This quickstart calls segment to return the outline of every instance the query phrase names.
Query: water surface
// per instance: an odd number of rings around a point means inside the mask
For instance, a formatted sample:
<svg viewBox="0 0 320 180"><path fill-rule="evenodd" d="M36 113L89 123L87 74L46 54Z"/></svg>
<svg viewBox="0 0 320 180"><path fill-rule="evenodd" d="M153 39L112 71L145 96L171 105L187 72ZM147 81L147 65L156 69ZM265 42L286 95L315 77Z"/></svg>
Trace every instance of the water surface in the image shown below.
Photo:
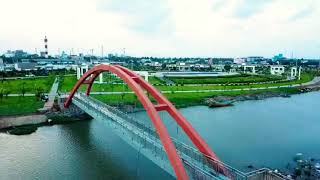
<svg viewBox="0 0 320 180"><path fill-rule="evenodd" d="M290 98L272 98L264 100L240 102L232 107L212 109L202 106L189 107L180 110L223 161L244 171L249 164L257 167L270 167L284 169L291 160L296 153L301 152L307 157L320 158L320 113L318 109L320 105L320 92L307 93L309 94L296 95ZM0 133L0 179L124 179L172 179L172 177L142 156L119 138L101 121L93 120L70 124L41 127L34 134L23 136L17 136ZM172 136L186 143L191 144L181 130L166 114L161 114ZM140 112L132 115L150 125L150 121L144 112Z"/></svg>

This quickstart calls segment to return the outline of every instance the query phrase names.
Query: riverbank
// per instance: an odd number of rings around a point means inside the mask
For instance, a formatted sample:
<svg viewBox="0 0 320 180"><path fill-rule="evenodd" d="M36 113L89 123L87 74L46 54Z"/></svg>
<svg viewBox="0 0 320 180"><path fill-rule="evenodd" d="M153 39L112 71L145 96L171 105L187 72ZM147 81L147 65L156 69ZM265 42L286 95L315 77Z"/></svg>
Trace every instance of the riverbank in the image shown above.
<svg viewBox="0 0 320 180"><path fill-rule="evenodd" d="M17 116L1 117L0 120L0 132L9 133L9 134L18 135L25 135L30 134L36 131L38 127L44 126L48 126L60 124L65 124L72 123L78 121L88 120L92 119L87 115L75 116L69 116L61 115L57 113L52 113L50 114L44 115L40 114L36 114L24 116Z"/></svg>
<svg viewBox="0 0 320 180"><path fill-rule="evenodd" d="M47 116L40 114L31 114L33 115L19 116L6 116L0 117L0 129L4 129L12 127L27 125L31 125L44 123L47 122L48 119Z"/></svg>
<svg viewBox="0 0 320 180"><path fill-rule="evenodd" d="M225 101L238 101L255 100L259 100L274 97L290 97L290 95L303 93L307 92L320 90L320 77L316 77L307 83L281 86L277 87L253 88L238 89L218 90L202 90L180 91L161 91L177 108L181 108L200 105L208 105L208 99L214 101L218 100ZM114 92L112 93L108 92L98 93L92 92L91 95L92 96L103 102L113 106L116 106L127 112L133 112L142 110L143 108L136 96L131 92Z"/></svg>
<svg viewBox="0 0 320 180"><path fill-rule="evenodd" d="M213 92L209 92L185 93L181 92L177 93L173 92L164 94L168 99L171 102L178 108L182 108L201 105L206 105L206 99L211 98L227 97L230 99L254 100L270 97L280 97L285 95L289 95L301 93L301 91L297 88L276 88L278 89L258 90L251 90L235 91ZM91 95L95 98L101 101L110 105L115 106L127 112L132 112L144 110L143 109L142 105L134 94L118 94L108 95L105 94L101 95Z"/></svg>
<svg viewBox="0 0 320 180"><path fill-rule="evenodd" d="M229 106L233 105L233 103L241 101L256 100L262 100L268 98L277 97L290 98L292 94L296 94L294 93L276 92L264 92L260 94L249 94L234 96L218 96L210 98L208 98L204 100L204 104L210 107L222 107Z"/></svg>
<svg viewBox="0 0 320 180"><path fill-rule="evenodd" d="M217 103L231 102L225 106L232 105L234 105L232 103L241 101L256 100L262 100L268 98L276 97L280 97L289 98L291 95L296 94L304 93L314 91L319 91L320 89L320 81L318 81L319 77L315 78L314 83L312 83L306 84L295 89L291 89L290 91L268 92L264 92L256 94L246 94L234 96L217 96L209 98L204 99L204 104L210 107L214 107Z"/></svg>

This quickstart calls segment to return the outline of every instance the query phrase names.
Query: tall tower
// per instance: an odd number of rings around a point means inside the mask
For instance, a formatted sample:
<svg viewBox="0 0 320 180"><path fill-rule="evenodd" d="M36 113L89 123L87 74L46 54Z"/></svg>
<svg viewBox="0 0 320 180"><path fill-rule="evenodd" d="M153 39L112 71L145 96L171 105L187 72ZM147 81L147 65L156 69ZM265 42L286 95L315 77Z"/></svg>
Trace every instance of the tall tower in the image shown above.
<svg viewBox="0 0 320 180"><path fill-rule="evenodd" d="M44 41L45 45L45 58L48 58L48 43L47 45L48 41L48 40L46 36L45 37Z"/></svg>

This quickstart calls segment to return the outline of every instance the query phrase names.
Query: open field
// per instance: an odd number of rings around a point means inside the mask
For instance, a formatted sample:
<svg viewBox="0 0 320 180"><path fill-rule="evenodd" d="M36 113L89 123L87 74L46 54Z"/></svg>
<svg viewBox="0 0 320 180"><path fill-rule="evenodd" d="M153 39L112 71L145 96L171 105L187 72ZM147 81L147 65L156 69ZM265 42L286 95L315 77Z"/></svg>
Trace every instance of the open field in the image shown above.
<svg viewBox="0 0 320 180"><path fill-rule="evenodd" d="M202 104L204 99L207 98L217 96L231 96L248 95L264 93L283 93L294 94L300 92L295 88L280 88L276 89L265 90L247 91L239 91L217 92L209 92L187 93L165 93L164 96L166 96L175 106L180 107L185 107L194 105L198 105ZM131 94L116 94L118 95L112 94L114 95L90 95L97 99L101 101L110 105L114 105L125 104L135 105L138 107L142 107L142 106L136 96L137 95Z"/></svg>
<svg viewBox="0 0 320 180"><path fill-rule="evenodd" d="M163 91L170 91L164 95L171 101L179 107L183 107L188 106L201 104L204 98L223 95L228 96L234 96L246 94L256 94L268 92L297 93L297 88L283 88L271 89L248 91L248 90L217 92L178 93L174 91L206 90L224 90L247 88L272 87L294 84L299 84L311 81L314 77L314 75L310 73L303 73L301 80L270 84L262 84L231 86L208 85L190 86L156 86L157 89ZM37 101L35 97L4 97L0 104L0 116L9 115L22 115L34 113L39 108L43 106L43 102ZM141 105L134 94L114 94L112 95L92 95L99 99L110 104L126 104L134 104L141 107ZM98 92L126 92L131 91L126 84L94 84L93 91ZM67 93L73 88L77 81L75 76L68 76L63 78L60 87L60 92ZM28 91L32 92L33 85L40 83L49 90L53 81L48 81L44 82L47 78L42 79L26 80L22 80L30 83L25 83L25 86L28 87ZM21 80L16 80L16 82L13 81L9 83L16 84L16 85L23 82ZM82 93L86 88L85 84L81 89ZM13 91L19 93L18 88Z"/></svg>
<svg viewBox="0 0 320 180"><path fill-rule="evenodd" d="M154 84L163 84L165 83L158 78L154 76L150 76L149 79L149 83Z"/></svg>
<svg viewBox="0 0 320 180"><path fill-rule="evenodd" d="M305 73L301 75L301 79L299 80L289 81L285 82L271 83L262 84L242 85L209 85L189 86L157 86L157 89L164 91L164 90L179 91L199 90L222 90L235 89L254 88L271 87L286 86L284 85L300 84L305 83L311 81L314 77L314 75Z"/></svg>
<svg viewBox="0 0 320 180"><path fill-rule="evenodd" d="M35 97L5 97L0 100L0 116L19 115L25 115L37 112L37 108L38 109L44 106L44 102L40 101L37 101Z"/></svg>
<svg viewBox="0 0 320 180"><path fill-rule="evenodd" d="M209 85L187 86L167 86L165 85L155 86L158 90L165 91L180 91L201 90L221 90L236 89L251 88L272 87L282 86L286 85L299 84L305 83L311 81L314 77L314 75L310 73L303 73L301 76L301 80L288 81L284 82L272 83L259 84L245 85ZM117 84L94 84L92 90L94 92L119 92L130 91L130 89L128 89L127 85ZM61 92L70 92L73 87L76 83L77 81L75 76L73 77L65 77L60 89ZM86 85L81 86L81 91L85 91L86 87Z"/></svg>
<svg viewBox="0 0 320 180"><path fill-rule="evenodd" d="M117 92L128 91L130 90L125 87L128 85L118 84L101 84L95 83L92 88L92 91L97 92L113 92L111 91ZM69 93L73 88L77 82L76 76L72 76L68 77L64 77L64 79L62 83L61 83L59 87L59 91L65 93ZM87 86L88 85L82 85L80 89L83 93L86 90Z"/></svg>
<svg viewBox="0 0 320 180"><path fill-rule="evenodd" d="M25 89L25 93L35 93L35 92L37 88L41 88L43 91L44 92L49 92L50 89L54 81L55 77L53 76L48 76L50 77L32 78L26 79L6 80L0 80L0 89L3 89L4 91L8 91L9 94L21 94L23 88Z"/></svg>
<svg viewBox="0 0 320 180"><path fill-rule="evenodd" d="M177 84L216 84L235 83L253 83L260 82L275 81L283 79L283 77L278 76L274 76L268 75L270 76L255 75L251 75L241 74L243 75L239 75L220 77L206 77L202 78L196 77L183 77L185 78L172 77L168 78Z"/></svg>

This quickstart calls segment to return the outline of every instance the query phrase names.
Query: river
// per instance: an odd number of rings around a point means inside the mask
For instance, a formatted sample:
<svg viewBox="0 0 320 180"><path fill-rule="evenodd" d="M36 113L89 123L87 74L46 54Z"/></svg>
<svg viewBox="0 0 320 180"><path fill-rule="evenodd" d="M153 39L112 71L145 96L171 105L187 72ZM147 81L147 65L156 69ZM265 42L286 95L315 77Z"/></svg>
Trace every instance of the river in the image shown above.
<svg viewBox="0 0 320 180"><path fill-rule="evenodd" d="M292 161L293 156L300 151L305 157L320 158L320 143L319 139L320 129L320 113L318 109L320 105L320 92L313 92L305 94L296 95L290 98L272 98L264 100L239 102L233 107L211 109L204 106L198 106L180 109L180 110L217 154L222 161L244 171L248 171L247 166L252 165L256 167L269 167L283 169ZM102 121L92 120L69 124L40 127L34 134L22 136L17 136L0 133L0 179L124 179L172 179L172 177L134 150L113 133ZM186 143L190 143L181 130L166 114L161 114L172 136ZM134 113L134 117L151 124L145 112Z"/></svg>

